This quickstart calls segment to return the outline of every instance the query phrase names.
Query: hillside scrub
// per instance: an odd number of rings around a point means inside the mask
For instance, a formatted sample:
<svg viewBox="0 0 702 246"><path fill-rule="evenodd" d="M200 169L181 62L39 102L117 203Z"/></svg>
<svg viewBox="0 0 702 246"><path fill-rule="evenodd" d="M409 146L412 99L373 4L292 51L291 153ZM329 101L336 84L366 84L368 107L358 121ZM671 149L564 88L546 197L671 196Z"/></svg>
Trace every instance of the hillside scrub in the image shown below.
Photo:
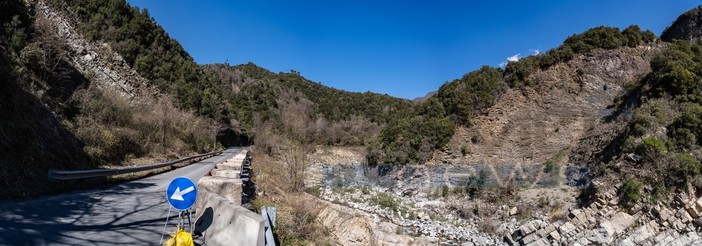
<svg viewBox="0 0 702 246"><path fill-rule="evenodd" d="M526 57L515 62L510 62L505 66L504 77L506 82L512 87L518 87L524 85L531 86L534 82L529 77L533 72L539 69L544 70L560 62L568 62L578 54L584 54L596 49L615 49L627 46L630 47L635 47L642 44L648 44L654 42L656 38L655 34L649 30L643 31L636 25L632 25L621 31L615 27L609 27L603 26L592 28L580 34L575 34L569 37L558 47L537 55Z"/></svg>
<svg viewBox="0 0 702 246"><path fill-rule="evenodd" d="M652 187L651 194L641 191L641 196L657 199L664 195L676 190L687 190L689 184L698 189L702 188L702 172L700 164L702 157L702 105L702 83L699 79L702 74L702 44L697 41L675 41L651 60L652 72L642 82L648 86L641 98L642 102L634 111L633 116L623 134L622 138L626 140L621 152L635 153L641 159L625 160L626 166L620 170L615 168L615 172L624 172ZM632 187L624 187L624 194L634 194ZM635 195L626 195L625 197L635 198Z"/></svg>
<svg viewBox="0 0 702 246"><path fill-rule="evenodd" d="M79 170L138 163L148 163L177 158L197 152L209 151L222 147L213 141L220 124L190 111L184 111L172 96L152 88L143 88L130 98L90 80L91 74L83 74L74 65L68 42L57 35L51 19L39 14L34 5L27 5L23 1L11 0L0 3L0 71L1 84L0 116L0 153L3 157L0 178L7 187L14 187L3 191L0 195L3 199L25 198L83 187L92 187L105 183L106 179L96 179L72 182L50 183L46 176L49 169L70 170ZM58 0L50 4L61 4Z"/></svg>
<svg viewBox="0 0 702 246"><path fill-rule="evenodd" d="M192 113L180 111L172 104L172 100L165 95L156 99L147 99L137 102L131 103L116 94L90 87L76 92L74 99L80 112L73 123L67 122L75 133L77 137L84 145L83 149L93 160L101 164L111 164L120 163L136 157L165 155L172 159L182 156L190 155L194 152L203 152L221 148L215 141L214 136L219 127L209 119L196 116Z"/></svg>
<svg viewBox="0 0 702 246"><path fill-rule="evenodd" d="M146 9L140 10L136 7L131 7L126 1L120 0L101 1L79 0L66 1L78 21L78 29L88 40L107 42L113 51L117 52L132 67L143 77L148 79L150 83L163 92L173 94L179 103L179 107L188 110L194 110L197 114L209 117L224 123L228 122L229 109L219 102L223 97L221 93L189 55L176 40L170 37L162 27L155 22ZM53 1L53 5L60 9L61 2Z"/></svg>
<svg viewBox="0 0 702 246"><path fill-rule="evenodd" d="M312 146L290 141L269 131L270 122L257 120L254 129L263 134L257 135L257 144L250 149L253 160L253 164L256 168L256 174L253 178L257 191L262 192L252 202L255 208L266 206L276 207L278 212L278 225L274 229L280 245L322 245L329 244L332 240L328 232L317 218L322 209L326 206L314 197L303 192L307 173L306 168L309 164L309 153L313 150Z"/></svg>

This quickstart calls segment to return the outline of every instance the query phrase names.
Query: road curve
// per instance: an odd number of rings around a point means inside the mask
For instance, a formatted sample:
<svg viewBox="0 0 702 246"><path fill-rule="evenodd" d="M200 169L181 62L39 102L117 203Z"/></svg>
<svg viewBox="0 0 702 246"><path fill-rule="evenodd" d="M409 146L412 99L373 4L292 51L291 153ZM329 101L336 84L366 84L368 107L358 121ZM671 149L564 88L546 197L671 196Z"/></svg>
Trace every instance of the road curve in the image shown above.
<svg viewBox="0 0 702 246"><path fill-rule="evenodd" d="M19 202L0 204L0 245L158 245L170 206L167 202L165 193L167 186L172 179L179 176L186 176L196 182L216 164L234 156L246 148L230 148L220 155L212 157L185 167L146 178L127 182L102 190L91 190L57 195ZM175 230L175 224L169 221L168 231ZM177 215L176 211L171 211L171 216Z"/></svg>

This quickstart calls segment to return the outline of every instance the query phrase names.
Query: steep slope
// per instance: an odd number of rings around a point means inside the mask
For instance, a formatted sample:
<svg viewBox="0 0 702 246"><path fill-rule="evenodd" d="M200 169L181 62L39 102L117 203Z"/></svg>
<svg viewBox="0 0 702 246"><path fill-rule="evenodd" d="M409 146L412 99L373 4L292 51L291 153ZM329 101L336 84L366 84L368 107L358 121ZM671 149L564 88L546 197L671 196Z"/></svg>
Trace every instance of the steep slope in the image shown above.
<svg viewBox="0 0 702 246"><path fill-rule="evenodd" d="M664 41L671 42L676 39L681 40L691 40L702 36L702 6L690 10L685 13L681 15L667 28L662 33L660 38Z"/></svg>
<svg viewBox="0 0 702 246"><path fill-rule="evenodd" d="M656 38L652 31L644 31L634 24L621 31L617 28L604 26L592 28L580 34L575 34L566 39L562 45L547 52L508 63L504 69L485 66L460 78L442 85L437 94L418 104L415 111L406 118L383 128L380 138L370 146L367 159L372 163L406 164L430 162L435 163L444 157L433 157L434 161L430 161L433 150L443 148L453 134L455 126L472 127L481 123L485 129L489 124L479 118L488 113L495 104L508 104L514 100L514 107L520 107L518 102L534 101L534 108L514 112L511 120L525 122L518 127L495 128L489 132L478 132L467 135L462 129L457 130L460 140L455 140L448 159L456 159L471 152L467 139L472 143L480 142L483 133L488 137L496 134L495 130L502 131L513 130L509 138L496 137L496 143L492 143L493 139L487 139L489 144L494 144L492 149L475 149L493 158L506 154L504 161L511 162L531 160L536 153L521 153L535 150L540 146L521 142L519 147L510 147L503 143L521 139L523 135L542 133L544 124L525 127L529 121L541 116L542 123L551 120L561 121L557 117L551 119L538 115L548 112L550 105L536 105L550 97L542 94L549 93L548 88L553 87L579 91L589 83L590 78L584 77L589 72L569 65L563 65L599 50L616 50L626 47L633 48L653 43ZM585 99L571 98L579 101L567 101L565 93L556 92L550 100L558 98L569 104L582 103ZM628 66L642 66L638 63L619 68L617 64L610 64L606 73L614 73L614 69L624 69ZM570 85L566 83L558 83L559 80L575 81L580 84ZM587 86L601 86L604 91L608 90L602 82ZM607 102L587 102L591 104L599 104ZM575 117L578 113L570 112L571 117ZM591 59L606 59L606 57L594 57ZM522 99L513 92L522 93ZM552 68L554 72L542 74ZM617 91L622 85L618 85L613 88ZM544 150L551 155L552 150ZM540 155L538 161L545 160ZM616 75L607 75L616 79ZM551 127L560 122L551 123Z"/></svg>
<svg viewBox="0 0 702 246"><path fill-rule="evenodd" d="M537 81L534 86L512 89L507 92L484 114L476 117L472 126L459 129L444 149L435 154L432 163L437 163L510 165L519 164L525 165L542 164L551 159L565 165L570 151L585 134L587 130L594 128L611 116L614 99L623 94L628 86L634 85L650 71L649 63L653 54L661 48L656 45L647 45L634 48L623 48L612 50L600 50L577 56L571 60L531 74L530 80Z"/></svg>
<svg viewBox="0 0 702 246"><path fill-rule="evenodd" d="M96 167L89 162L89 158L83 151L79 140L62 122L55 112L71 111L54 103L47 106L45 98L54 97L66 100L65 91L72 92L85 81L80 74L63 60L53 60L51 54L45 54L44 58L55 64L55 69L49 69L24 66L18 58L19 53L31 39L34 19L29 13L29 8L22 1L3 1L0 5L2 12L0 19L0 71L0 113L0 155L2 156L0 174L4 188L0 193L2 199L34 195L36 185L46 184L46 172L50 166L58 168L88 168ZM37 84L21 75L34 72L38 77L53 81L55 86ZM62 184L55 184L53 188L62 188Z"/></svg>
<svg viewBox="0 0 702 246"><path fill-rule="evenodd" d="M3 156L0 176L7 188L0 192L1 199L29 197L94 184L96 180L84 182L49 183L46 175L49 169L85 169L128 164L151 163L216 148L215 135L222 127L213 120L185 111L169 92L157 88L151 79L143 78L106 42L85 39L83 33L75 27L79 23L62 1L13 1L3 1L0 37L2 88L0 131L0 152Z"/></svg>

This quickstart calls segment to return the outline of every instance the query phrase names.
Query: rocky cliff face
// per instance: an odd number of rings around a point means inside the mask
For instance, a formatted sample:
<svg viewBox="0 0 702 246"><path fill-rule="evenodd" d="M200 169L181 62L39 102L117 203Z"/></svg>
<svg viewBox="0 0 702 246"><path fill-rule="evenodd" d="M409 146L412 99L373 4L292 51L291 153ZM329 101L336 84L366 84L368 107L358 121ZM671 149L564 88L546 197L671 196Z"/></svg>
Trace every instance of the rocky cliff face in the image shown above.
<svg viewBox="0 0 702 246"><path fill-rule="evenodd" d="M508 91L486 114L478 117L472 127L459 129L447 146L434 154L431 164L448 164L527 165L540 165L550 160L565 167L572 148L586 135L587 131L595 128L611 115L615 98L623 94L626 86L635 84L651 70L649 63L652 56L661 47L657 46L640 46L636 48L625 48L614 50L599 50L586 55L581 55L569 62L558 64L544 71L538 71L532 75L532 79L537 82L535 86Z"/></svg>
<svg viewBox="0 0 702 246"><path fill-rule="evenodd" d="M112 51L108 44L104 43L96 43L87 41L75 28L75 22L70 20L70 11L67 6L61 7L51 6L42 0L36 1L36 15L37 21L47 23L51 28L52 33L49 33L62 41L67 49L67 55L71 65L77 69L83 76L101 88L112 90L126 97L134 97L137 92L135 88L147 86L147 81L128 65L120 55Z"/></svg>
<svg viewBox="0 0 702 246"><path fill-rule="evenodd" d="M676 39L683 40L690 40L698 38L702 36L702 5L685 13L677 18L670 27L667 28L661 35L661 40L669 42Z"/></svg>

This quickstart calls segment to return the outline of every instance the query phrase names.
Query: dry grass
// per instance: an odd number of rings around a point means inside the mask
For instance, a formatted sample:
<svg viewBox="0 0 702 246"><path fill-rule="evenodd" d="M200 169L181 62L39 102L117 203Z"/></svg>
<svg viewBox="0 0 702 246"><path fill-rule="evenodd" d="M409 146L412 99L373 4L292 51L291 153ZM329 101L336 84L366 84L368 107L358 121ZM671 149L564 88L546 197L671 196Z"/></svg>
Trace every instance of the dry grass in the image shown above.
<svg viewBox="0 0 702 246"><path fill-rule="evenodd" d="M167 96L152 98L143 97L138 100L129 101L117 93L113 93L92 87L76 92L73 99L80 108L80 113L71 125L72 130L84 145L84 151L94 160L102 164L111 164L128 162L136 158L147 158L162 161L218 148L215 138L216 133L219 127L212 120L197 116L190 112L183 111L174 106L171 99Z"/></svg>
<svg viewBox="0 0 702 246"><path fill-rule="evenodd" d="M263 206L273 206L278 208L278 224L275 230L280 245L329 245L332 241L327 230L318 219L318 215L325 205L313 197L302 192L297 180L304 179L304 171L293 175L290 170L293 166L289 162L301 158L298 148L290 147L269 146L262 147L257 145L252 148L253 164L257 174L254 181L260 194L253 202L256 208ZM269 147L276 149L273 153L278 155L274 157L265 153ZM290 150L297 152L290 156ZM260 139L258 134L257 143Z"/></svg>

